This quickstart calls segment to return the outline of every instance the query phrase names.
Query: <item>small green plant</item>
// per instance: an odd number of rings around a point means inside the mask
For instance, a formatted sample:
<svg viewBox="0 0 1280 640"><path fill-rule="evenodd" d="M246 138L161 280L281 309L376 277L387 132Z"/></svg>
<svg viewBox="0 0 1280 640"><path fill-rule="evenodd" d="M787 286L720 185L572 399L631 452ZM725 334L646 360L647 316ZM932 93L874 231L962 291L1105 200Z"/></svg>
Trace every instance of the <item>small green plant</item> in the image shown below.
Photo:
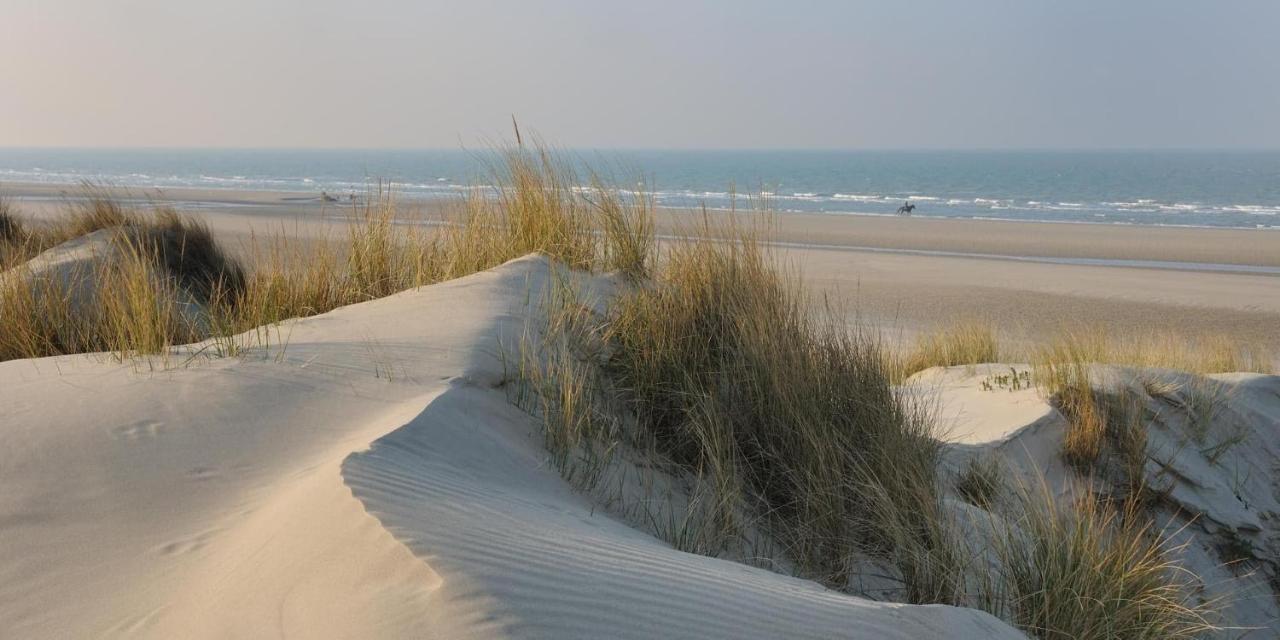
<svg viewBox="0 0 1280 640"><path fill-rule="evenodd" d="M1010 392L1033 388L1032 375L1031 370L1024 370L1020 371L1010 366L1010 372L1006 374L990 374L981 381L980 386L984 391L994 391L998 389L1008 390Z"/></svg>

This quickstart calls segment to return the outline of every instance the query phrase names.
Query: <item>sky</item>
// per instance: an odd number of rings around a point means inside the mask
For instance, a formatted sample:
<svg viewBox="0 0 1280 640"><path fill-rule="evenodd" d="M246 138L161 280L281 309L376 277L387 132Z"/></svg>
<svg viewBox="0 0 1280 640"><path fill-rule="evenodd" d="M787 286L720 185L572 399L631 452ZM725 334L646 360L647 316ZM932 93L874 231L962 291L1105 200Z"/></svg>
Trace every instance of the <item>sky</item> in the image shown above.
<svg viewBox="0 0 1280 640"><path fill-rule="evenodd" d="M122 147L455 148L506 136L512 117L561 147L599 148L1280 148L1280 3L1273 0L910 0L856 1L658 0L426 1L404 0L0 0L0 146Z"/></svg>

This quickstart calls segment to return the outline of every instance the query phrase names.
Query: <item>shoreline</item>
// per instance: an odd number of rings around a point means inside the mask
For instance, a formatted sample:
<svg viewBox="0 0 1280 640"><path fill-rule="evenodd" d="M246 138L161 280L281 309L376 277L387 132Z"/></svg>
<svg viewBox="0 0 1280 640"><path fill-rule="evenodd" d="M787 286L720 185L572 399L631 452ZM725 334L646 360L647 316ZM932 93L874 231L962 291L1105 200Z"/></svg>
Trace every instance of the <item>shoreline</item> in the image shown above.
<svg viewBox="0 0 1280 640"><path fill-rule="evenodd" d="M896 250L964 254L970 257L992 256L1043 259L1072 258L1090 260L1280 267L1280 228L1236 228L915 216L907 217L862 213L774 212L769 238L776 243L872 250ZM350 201L322 202L319 192L248 190L217 188L103 187L110 194L204 210L223 208L238 214L280 218L311 217L318 210L342 209ZM66 198L74 198L80 185L11 183L0 186L0 193L35 211L57 208ZM698 224L702 212L685 209L658 208L656 214L659 233L678 234ZM442 198L401 200L403 204L436 215L456 199ZM708 210L708 218L751 217L752 212Z"/></svg>
<svg viewBox="0 0 1280 640"><path fill-rule="evenodd" d="M1280 267L1280 234L1270 229L1242 229L1127 225L974 219L792 213L776 214L768 234L774 243L870 250L886 250L1025 259L1069 259ZM675 231L695 221L685 212L663 211L658 214L660 232ZM712 219L731 215L708 213Z"/></svg>

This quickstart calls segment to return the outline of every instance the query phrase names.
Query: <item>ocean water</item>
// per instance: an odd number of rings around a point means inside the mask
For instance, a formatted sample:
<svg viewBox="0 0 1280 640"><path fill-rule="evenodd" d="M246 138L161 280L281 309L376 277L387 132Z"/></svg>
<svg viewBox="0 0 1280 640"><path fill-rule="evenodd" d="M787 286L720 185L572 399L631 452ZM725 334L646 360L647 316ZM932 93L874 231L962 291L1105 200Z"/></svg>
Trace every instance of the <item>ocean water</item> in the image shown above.
<svg viewBox="0 0 1280 640"><path fill-rule="evenodd" d="M690 151L566 151L573 161L606 168L610 178L624 188L650 191L660 206L724 208L744 205L745 195L764 194L778 211L841 214L891 215L907 199L918 206L914 215L924 217L981 218L1087 223L1280 229L1280 151L1216 152L1205 151L1109 152L999 151ZM0 189L5 182L75 183L84 180L133 187L187 187L345 193L365 190L380 179L392 182L405 198L454 197L486 184L488 153L459 150L126 150L0 149Z"/></svg>

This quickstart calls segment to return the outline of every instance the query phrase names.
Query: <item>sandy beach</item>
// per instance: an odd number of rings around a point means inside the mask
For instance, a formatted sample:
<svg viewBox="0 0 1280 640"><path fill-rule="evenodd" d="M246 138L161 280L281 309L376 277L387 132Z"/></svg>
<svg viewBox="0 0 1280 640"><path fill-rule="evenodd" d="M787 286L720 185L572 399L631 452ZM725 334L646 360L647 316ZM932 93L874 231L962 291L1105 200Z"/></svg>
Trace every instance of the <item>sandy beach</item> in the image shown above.
<svg viewBox="0 0 1280 640"><path fill-rule="evenodd" d="M965 317L991 321L1012 344L1026 342L1066 326L1095 325L1121 336L1167 331L1193 335L1224 335L1280 351L1280 231L1076 224L787 213L777 215L768 236L777 246L778 254L850 319L872 323L892 341ZM203 217L230 247L246 247L253 233L318 237L342 233L350 204L323 202L318 193L194 189L118 190L114 192L145 201L166 202ZM79 189L76 185L8 185L3 189L24 210L35 216L55 215ZM663 209L658 215L658 234L669 236L696 228L701 214ZM439 219L447 201L401 202L427 220ZM1150 261L1159 267L1134 266Z"/></svg>
<svg viewBox="0 0 1280 640"><path fill-rule="evenodd" d="M1274 36L1280 3L1181 3L1156 15L1138 2L615 3L555 2L221 3L0 2L0 476L0 639L223 640L1250 640L1280 637L1280 117Z"/></svg>
<svg viewBox="0 0 1280 640"><path fill-rule="evenodd" d="M528 255L453 280L387 291L321 313L119 360L104 354L19 358L0 363L0 428L11 443L0 457L0 622L27 637L302 637L629 638L1021 637L1021 633L970 596L906 605L896 568L806 575L768 526L747 519L719 551L681 533L710 526L691 479L617 440L601 468L554 462L552 410L520 403L532 382L527 362L549 362L554 292L573 291L579 304L595 304L633 285L622 272L571 272L544 256ZM813 300L896 343L922 331L978 318L994 325L1005 360L975 366L926 367L882 398L920 398L941 451L926 486L952 486L938 504L977 531L997 530L956 478L984 457L1001 456L1022 486L1044 481L1052 503L1073 504L1078 478L1062 455L1072 421L1033 385L1016 348L1064 328L1094 325L1113 335L1219 335L1280 350L1280 273L1273 262L1280 234L1268 232L778 214L767 236L775 262L799 274ZM1199 576L1198 598L1225 600L1227 620L1275 630L1277 613L1266 573L1235 574L1216 545L1227 535L1250 535L1249 561L1266 559L1272 514L1276 376L1230 372L1207 379L1169 371L1114 368L1097 374L1152 390L1144 406L1164 425L1151 433L1154 483L1174 469L1160 531L1170 539L1214 541L1180 548L1170 557ZM297 193L167 190L111 194L122 202L171 205L206 222L218 243L251 262L254 242L278 234L315 243L345 239L351 205ZM105 228L57 245L5 276L18 279L73 272L76 264L99 264L122 247ZM62 215L75 187L7 187L18 214L36 221ZM657 243L677 243L700 218L690 211L657 213ZM1205 385L1219 385L1221 424L1198 426L1194 406ZM447 202L404 203L430 234L447 212ZM848 562L880 562L858 552ZM982 533L963 544L985 545Z"/></svg>
<svg viewBox="0 0 1280 640"><path fill-rule="evenodd" d="M545 3L229 3L46 1L0 3L0 268L0 638L159 640L1250 640L1280 637L1280 118L1274 35L1280 3L1181 3L1158 14L1136 2Z"/></svg>

